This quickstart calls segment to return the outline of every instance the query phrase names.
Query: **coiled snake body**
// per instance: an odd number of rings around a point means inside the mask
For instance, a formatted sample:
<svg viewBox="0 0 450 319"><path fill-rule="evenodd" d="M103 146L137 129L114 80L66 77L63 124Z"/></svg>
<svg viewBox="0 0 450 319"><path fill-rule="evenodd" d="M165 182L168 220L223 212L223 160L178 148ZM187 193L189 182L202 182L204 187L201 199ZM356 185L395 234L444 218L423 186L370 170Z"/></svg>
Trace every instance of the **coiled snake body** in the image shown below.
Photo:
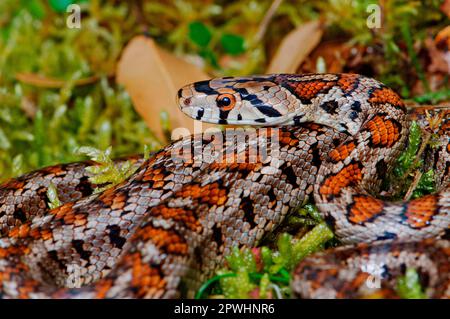
<svg viewBox="0 0 450 319"><path fill-rule="evenodd" d="M368 294L367 277L376 274L382 279L379 289L389 297L395 285L395 277L410 267L417 268L429 297L450 297L450 247L447 240L450 221L450 124L448 110L432 111L444 118L434 132L438 140L437 146L428 150L429 161L436 172L437 193L405 202L389 203L373 197L380 191L382 181L391 171L394 161L405 146L409 128L409 119L403 102L393 91L377 81L354 74L325 74L291 75L276 74L241 78L220 78L188 85L178 92L178 102L183 112L198 120L222 124L240 124L271 127L250 131L232 131L237 140L228 138L228 132L201 134L175 141L145 161L138 157L132 159L139 168L128 180L99 194L92 194L94 186L84 168L93 163L80 163L52 166L8 181L0 186L0 294L6 298L156 298L191 297L202 281L213 274L232 247L255 246L265 234L275 229L292 210L311 198L343 244L359 244L354 247L342 247L307 257L295 270L292 286L295 295L301 297L359 297ZM46 191L50 183L55 184L63 205L51 210L47 207ZM260 152L261 145L275 153ZM423 114L416 117L423 123Z"/></svg>

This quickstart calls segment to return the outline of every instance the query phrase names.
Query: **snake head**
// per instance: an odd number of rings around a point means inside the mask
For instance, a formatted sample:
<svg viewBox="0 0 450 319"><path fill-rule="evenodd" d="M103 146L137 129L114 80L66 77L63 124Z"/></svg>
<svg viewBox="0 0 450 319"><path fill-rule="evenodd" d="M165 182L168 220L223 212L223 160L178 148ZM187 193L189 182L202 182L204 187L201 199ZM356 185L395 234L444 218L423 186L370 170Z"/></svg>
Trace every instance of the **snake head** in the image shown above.
<svg viewBox="0 0 450 319"><path fill-rule="evenodd" d="M240 78L229 77L217 78L206 81L197 82L185 86L178 91L177 101L180 108L185 114L194 119L206 122L220 124L245 125L257 125L262 126L283 124L290 118L298 103L298 100L273 81L273 76L266 76L238 77Z"/></svg>

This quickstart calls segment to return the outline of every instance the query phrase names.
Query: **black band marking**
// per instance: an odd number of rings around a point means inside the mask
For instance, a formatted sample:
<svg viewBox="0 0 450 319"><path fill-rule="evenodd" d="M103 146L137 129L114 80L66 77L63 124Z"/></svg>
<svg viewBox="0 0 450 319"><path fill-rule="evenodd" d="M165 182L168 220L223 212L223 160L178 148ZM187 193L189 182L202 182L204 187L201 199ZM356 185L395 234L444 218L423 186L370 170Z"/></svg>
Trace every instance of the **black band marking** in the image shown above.
<svg viewBox="0 0 450 319"><path fill-rule="evenodd" d="M283 115L274 108L270 106L264 105L258 105L260 106L256 106L256 107L260 112L269 117L279 117Z"/></svg>

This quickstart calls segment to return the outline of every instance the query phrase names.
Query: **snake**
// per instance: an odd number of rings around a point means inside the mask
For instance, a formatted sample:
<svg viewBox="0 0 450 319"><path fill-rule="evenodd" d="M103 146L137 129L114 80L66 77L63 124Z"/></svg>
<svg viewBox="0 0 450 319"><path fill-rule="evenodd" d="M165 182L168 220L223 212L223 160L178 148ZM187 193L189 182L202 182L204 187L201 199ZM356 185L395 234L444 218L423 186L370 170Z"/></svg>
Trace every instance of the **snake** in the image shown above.
<svg viewBox="0 0 450 319"><path fill-rule="evenodd" d="M226 256L235 248L255 247L267 234L275 231L290 214L306 202L312 201L342 246L315 253L302 260L293 271L291 286L294 297L302 298L360 298L375 291L385 297L393 297L398 279L409 268L416 269L426 296L434 298L448 298L450 294L450 246L448 241L450 221L450 114L448 109L432 109L421 112L410 112L400 97L390 88L374 79L351 73L337 74L278 74L215 78L186 85L177 92L177 103L183 113L199 121L227 125L226 130L208 130L176 140L146 159L140 156L117 160L117 166L130 160L137 170L124 181L98 193L88 167L96 164L92 161L55 165L7 180L0 187L0 297L6 298L191 298L202 283L224 265ZM436 192L415 199L390 201L378 196L391 191L383 180L391 176L396 160L407 144L412 118L432 134L435 142L425 150L423 162L435 171ZM46 192L51 184L55 187L62 205L51 210ZM429 121L432 115L441 121Z"/></svg>

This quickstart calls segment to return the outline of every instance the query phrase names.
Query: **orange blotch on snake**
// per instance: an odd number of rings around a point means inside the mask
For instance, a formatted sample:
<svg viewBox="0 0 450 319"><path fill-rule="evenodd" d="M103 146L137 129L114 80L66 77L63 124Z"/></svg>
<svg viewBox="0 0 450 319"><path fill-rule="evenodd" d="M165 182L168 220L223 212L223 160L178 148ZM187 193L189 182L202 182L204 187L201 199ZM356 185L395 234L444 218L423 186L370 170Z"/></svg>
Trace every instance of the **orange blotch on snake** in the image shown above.
<svg viewBox="0 0 450 319"><path fill-rule="evenodd" d="M335 174L331 175L324 180L321 187L319 191L321 195L329 198L338 195L341 191L345 187L354 185L362 180L362 170L359 163L350 163L349 165L345 166L342 170Z"/></svg>
<svg viewBox="0 0 450 319"><path fill-rule="evenodd" d="M49 240L53 238L53 236L52 231L48 229L45 229L40 231L41 238L44 240Z"/></svg>
<svg viewBox="0 0 450 319"><path fill-rule="evenodd" d="M120 210L124 208L126 202L127 196L125 193L121 192L119 192L113 199L111 206L111 209L116 210Z"/></svg>
<svg viewBox="0 0 450 319"><path fill-rule="evenodd" d="M371 196L363 195L354 195L353 198L353 204L350 206L348 214L348 219L353 223L362 225L363 224L371 221L382 213L384 205L383 206L383 201L376 199Z"/></svg>
<svg viewBox="0 0 450 319"><path fill-rule="evenodd" d="M279 140L280 146L285 147L283 146L288 146L292 147L297 145L298 143L299 145L299 139L295 137L293 133L291 132L282 131L280 135Z"/></svg>
<svg viewBox="0 0 450 319"><path fill-rule="evenodd" d="M17 226L11 229L8 234L8 237L13 238L24 238L28 236L30 231L30 227L29 224L22 224L24 225Z"/></svg>
<svg viewBox="0 0 450 319"><path fill-rule="evenodd" d="M356 88L358 84L359 75L355 74L342 74L337 82L337 84L345 93L349 93L350 92Z"/></svg>
<svg viewBox="0 0 450 319"><path fill-rule="evenodd" d="M87 219L88 213L80 212L77 211L73 209L73 207L74 203L68 203L61 206L50 211L50 213L55 215L55 220L58 221L63 221L64 224L69 225L81 226L87 223Z"/></svg>
<svg viewBox="0 0 450 319"><path fill-rule="evenodd" d="M382 116L377 115L371 120L367 122L366 127L370 131L371 135L371 142L373 146L392 147L400 138L400 128L397 123Z"/></svg>
<svg viewBox="0 0 450 319"><path fill-rule="evenodd" d="M142 180L152 182L151 187L151 188L155 189L159 189L163 187L166 183L164 181L165 176L162 168L157 168L153 169L148 169L144 174Z"/></svg>
<svg viewBox="0 0 450 319"><path fill-rule="evenodd" d="M30 248L27 246L9 246L11 247L4 248L0 248L0 258L5 258L9 256L17 255L21 256L22 255L28 254L30 252Z"/></svg>
<svg viewBox="0 0 450 319"><path fill-rule="evenodd" d="M160 272L158 268L149 265L149 263L142 260L142 256L138 253L134 253L128 257L132 265L132 279L131 283L132 287L136 290L136 298L142 298L148 295L155 295L156 291L163 291L166 285L166 283L162 277Z"/></svg>
<svg viewBox="0 0 450 319"><path fill-rule="evenodd" d="M371 275L371 274L364 272L358 272L354 278L350 281L345 281L342 287L341 286L339 290L337 290L337 294L336 296L338 299L347 298L355 293L364 285L366 285L367 281Z"/></svg>
<svg viewBox="0 0 450 319"><path fill-rule="evenodd" d="M434 215L438 212L437 197L436 195L427 195L420 198L410 201L407 205L404 215L406 219L405 222L411 227L417 229L425 227L429 225Z"/></svg>
<svg viewBox="0 0 450 319"><path fill-rule="evenodd" d="M381 104L388 103L393 105L402 109L406 109L404 103L400 97L392 90L388 88L384 87L385 88L380 88L375 90L371 93L370 97L367 101L371 103Z"/></svg>
<svg viewBox="0 0 450 319"><path fill-rule="evenodd" d="M175 196L185 198L199 199L201 203L206 203L210 205L222 205L226 202L227 198L227 191L225 188L221 188L217 182L216 182L202 186L198 184L193 184L187 185L180 191L175 194Z"/></svg>
<svg viewBox="0 0 450 319"><path fill-rule="evenodd" d="M194 231L198 230L201 225L197 218L194 216L194 212L192 210L188 210L178 207L168 207L164 204L160 204L162 205L157 206L152 209L152 216L158 217L159 216L166 220L180 221L184 223L188 228Z"/></svg>
<svg viewBox="0 0 450 319"><path fill-rule="evenodd" d="M50 174L59 175L63 175L67 173L65 168L61 165L56 165L47 167L41 169L41 173L45 175Z"/></svg>
<svg viewBox="0 0 450 319"><path fill-rule="evenodd" d="M96 297L99 299L105 299L108 292L113 285L113 281L108 279L109 280L104 279L106 280L102 280L95 285L96 295Z"/></svg>
<svg viewBox="0 0 450 319"><path fill-rule="evenodd" d="M158 248L169 254L179 254L183 255L187 253L188 249L188 246L185 240L178 234L173 231L157 228L150 225L146 225L138 230L136 233L136 237L146 241L149 240Z"/></svg>
<svg viewBox="0 0 450 319"><path fill-rule="evenodd" d="M335 163L343 160L349 156L352 151L356 148L356 146L354 142L351 142L340 145L331 151L329 153L330 159Z"/></svg>
<svg viewBox="0 0 450 319"><path fill-rule="evenodd" d="M293 89L298 97L309 100L315 97L320 93L325 93L335 85L335 81L324 81L317 80L313 81L291 82L289 82L286 84Z"/></svg>
<svg viewBox="0 0 450 319"><path fill-rule="evenodd" d="M25 186L25 182L14 179L12 179L7 181L2 185L0 185L0 189L6 189L17 190L21 189Z"/></svg>

